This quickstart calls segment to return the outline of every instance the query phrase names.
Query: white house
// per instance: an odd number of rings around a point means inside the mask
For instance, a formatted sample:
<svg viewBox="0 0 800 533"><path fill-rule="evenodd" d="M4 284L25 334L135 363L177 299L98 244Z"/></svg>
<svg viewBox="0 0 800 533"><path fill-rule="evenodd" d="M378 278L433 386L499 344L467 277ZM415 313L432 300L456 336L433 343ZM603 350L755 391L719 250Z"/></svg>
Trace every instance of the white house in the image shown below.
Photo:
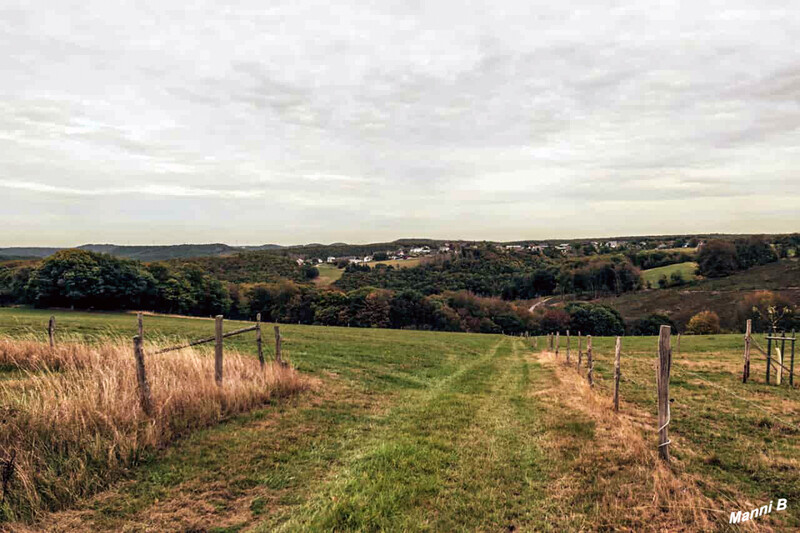
<svg viewBox="0 0 800 533"><path fill-rule="evenodd" d="M337 257L329 256L326 261L328 263L332 263L336 262L336 258Z"/></svg>

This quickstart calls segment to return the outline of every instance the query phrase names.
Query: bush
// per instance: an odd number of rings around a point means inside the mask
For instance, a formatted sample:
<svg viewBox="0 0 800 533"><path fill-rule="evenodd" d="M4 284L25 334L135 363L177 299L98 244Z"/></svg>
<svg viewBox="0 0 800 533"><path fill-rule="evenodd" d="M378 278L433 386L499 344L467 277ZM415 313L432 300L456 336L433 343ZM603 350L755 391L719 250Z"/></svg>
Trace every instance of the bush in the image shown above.
<svg viewBox="0 0 800 533"><path fill-rule="evenodd" d="M569 321L570 329L589 335L602 336L615 336L624 334L624 323L622 318L618 311L608 306L579 303L572 303L566 306L566 311L570 317Z"/></svg>
<svg viewBox="0 0 800 533"><path fill-rule="evenodd" d="M717 334L721 332L719 315L712 311L702 311L691 318L686 328L687 333L701 335Z"/></svg>
<svg viewBox="0 0 800 533"><path fill-rule="evenodd" d="M677 331L677 328L674 322L666 315L656 313L640 319L634 322L630 328L630 334L636 336L656 336L660 334L660 325L669 325L673 331Z"/></svg>

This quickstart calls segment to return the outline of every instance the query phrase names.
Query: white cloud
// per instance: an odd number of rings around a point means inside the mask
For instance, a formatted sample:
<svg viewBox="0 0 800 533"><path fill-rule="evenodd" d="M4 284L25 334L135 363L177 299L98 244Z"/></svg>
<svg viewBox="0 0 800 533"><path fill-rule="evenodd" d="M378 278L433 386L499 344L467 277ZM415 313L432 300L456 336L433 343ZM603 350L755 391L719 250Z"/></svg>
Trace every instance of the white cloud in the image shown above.
<svg viewBox="0 0 800 533"><path fill-rule="evenodd" d="M120 5L96 1L50 3L39 0L0 7L0 185L6 206L0 219L16 228L1 244L53 244L126 238L152 239L152 223L173 224L159 239L186 241L228 240L288 242L385 239L411 234L478 239L696 231L793 231L800 225L798 209L778 218L767 203L753 202L740 220L745 197L765 188L788 203L800 201L800 99L799 11L784 2L745 0L706 3L530 2L430 2L416 5L403 2L241 1L224 9L209 0L187 4L161 0ZM620 200L635 217L604 212ZM127 209L129 195L148 199ZM697 215L698 200L711 215Z"/></svg>

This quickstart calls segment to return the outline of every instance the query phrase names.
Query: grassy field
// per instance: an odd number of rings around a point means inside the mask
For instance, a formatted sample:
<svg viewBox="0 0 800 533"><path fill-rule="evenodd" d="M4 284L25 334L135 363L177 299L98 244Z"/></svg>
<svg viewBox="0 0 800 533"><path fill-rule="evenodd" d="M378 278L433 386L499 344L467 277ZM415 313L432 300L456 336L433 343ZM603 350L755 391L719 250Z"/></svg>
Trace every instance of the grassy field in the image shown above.
<svg viewBox="0 0 800 533"><path fill-rule="evenodd" d="M726 524L729 511L751 509L778 498L788 498L789 509L752 522L765 532L800 528L800 431L800 395L796 389L763 385L763 363L754 358L752 384L740 383L741 335L684 338L675 354L672 381L672 469L662 467L655 458L654 338L624 338L623 350L622 410L618 416L609 409L613 339L594 338L596 387L590 390L575 368L577 341L572 339L571 366L565 366L565 345L558 359L541 351L545 341L486 335L282 325L285 354L314 384L309 392L189 434L175 444L144 459L123 478L95 495L85 494L72 508L46 516L32 531L318 531L323 530L394 531L670 531L735 530ZM57 312L59 343L75 336L96 343L109 336L134 336L136 316L129 314ZM211 320L147 316L145 322L146 336L171 340L206 336L214 331ZM0 336L42 336L49 311L0 308ZM253 355L254 340L245 334L226 344ZM242 325L231 321L226 330Z"/></svg>
<svg viewBox="0 0 800 533"><path fill-rule="evenodd" d="M786 259L778 262L756 267L724 278L699 280L685 286L623 294L619 296L597 299L595 303L607 304L618 310L626 320L635 320L656 312L666 314L682 328L694 314L706 310L713 310L720 316L722 328L736 331L743 326L736 321L737 304L750 292L761 290L773 290L795 304L800 304L800 262L796 259Z"/></svg>
<svg viewBox="0 0 800 533"><path fill-rule="evenodd" d="M642 271L642 277L646 284L648 281L654 288L658 286L658 281L663 275L669 279L672 274L676 272L680 273L685 281L694 281L697 277L695 273L698 264L694 262L684 262L646 270Z"/></svg>
<svg viewBox="0 0 800 533"><path fill-rule="evenodd" d="M319 271L319 276L313 281L320 286L327 286L333 283L342 277L344 270L330 264L325 263L316 266Z"/></svg>
<svg viewBox="0 0 800 533"><path fill-rule="evenodd" d="M418 266L421 262L423 258L419 257L413 257L408 259L402 260L393 260L377 261L369 263L370 266L373 267L380 264L390 266L397 268L413 267Z"/></svg>

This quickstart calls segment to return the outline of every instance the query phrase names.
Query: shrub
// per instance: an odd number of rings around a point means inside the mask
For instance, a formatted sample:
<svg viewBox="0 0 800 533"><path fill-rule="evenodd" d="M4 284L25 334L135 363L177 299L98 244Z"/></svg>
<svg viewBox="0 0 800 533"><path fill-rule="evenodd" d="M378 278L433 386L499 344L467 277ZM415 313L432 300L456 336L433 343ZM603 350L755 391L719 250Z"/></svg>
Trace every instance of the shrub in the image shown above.
<svg viewBox="0 0 800 533"><path fill-rule="evenodd" d="M711 240L702 246L699 251L697 256L698 268L698 272L705 277L714 278L727 276L733 274L738 268L737 250L734 244L728 241L716 240Z"/></svg>
<svg viewBox="0 0 800 533"><path fill-rule="evenodd" d="M637 336L656 336L660 334L660 325L670 325L673 331L678 330L675 324L667 315L655 313L638 320L633 323L630 329L630 334Z"/></svg>
<svg viewBox="0 0 800 533"><path fill-rule="evenodd" d="M624 334L624 323L622 318L618 311L608 306L579 303L571 303L566 308L566 312L570 315L569 326L574 331L579 331L584 334L599 336L615 336Z"/></svg>
<svg viewBox="0 0 800 533"><path fill-rule="evenodd" d="M686 333L702 335L714 334L721 333L719 316L715 312L706 310L696 314L690 320L687 326Z"/></svg>

